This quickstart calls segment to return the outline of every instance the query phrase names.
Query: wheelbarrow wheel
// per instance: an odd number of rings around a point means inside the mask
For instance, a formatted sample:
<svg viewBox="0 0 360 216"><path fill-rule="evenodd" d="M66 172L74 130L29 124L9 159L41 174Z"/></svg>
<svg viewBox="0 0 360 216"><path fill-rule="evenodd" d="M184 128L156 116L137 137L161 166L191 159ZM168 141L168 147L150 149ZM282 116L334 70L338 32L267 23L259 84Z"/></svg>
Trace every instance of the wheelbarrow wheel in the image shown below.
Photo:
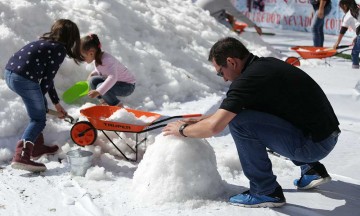
<svg viewBox="0 0 360 216"><path fill-rule="evenodd" d="M86 121L83 121L75 123L71 129L70 134L71 134L71 138L75 144L76 144L83 147L88 145L92 145L95 141L97 138L97 131L91 123Z"/></svg>

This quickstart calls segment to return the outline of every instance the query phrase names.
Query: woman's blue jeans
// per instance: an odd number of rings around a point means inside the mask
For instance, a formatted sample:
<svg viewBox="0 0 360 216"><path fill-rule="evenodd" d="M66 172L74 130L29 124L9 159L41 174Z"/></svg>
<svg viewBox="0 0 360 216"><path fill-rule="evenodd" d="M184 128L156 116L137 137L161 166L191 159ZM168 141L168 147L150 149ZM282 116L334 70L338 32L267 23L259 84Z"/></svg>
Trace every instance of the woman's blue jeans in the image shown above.
<svg viewBox="0 0 360 216"><path fill-rule="evenodd" d="M330 13L331 9L331 3L327 5L326 5L324 9L324 17L319 19L318 14L319 11L317 6L313 6L315 11L315 13L313 14L311 30L312 30L313 38L313 42L314 46L319 47L323 47L324 39L324 25L325 17Z"/></svg>
<svg viewBox="0 0 360 216"><path fill-rule="evenodd" d="M117 97L117 96L124 97L128 96L133 93L133 92L135 88L135 84L133 84L117 81L114 85L114 86L109 89L105 94L99 97L99 98L103 98L106 103L110 105L115 106L120 103L120 101ZM90 88L94 90L95 89L101 85L105 80L105 78L101 76L92 76L89 81Z"/></svg>
<svg viewBox="0 0 360 216"><path fill-rule="evenodd" d="M355 40L355 44L354 45L351 53L352 63L353 66L359 66L359 61L360 45L360 35L358 35Z"/></svg>
<svg viewBox="0 0 360 216"><path fill-rule="evenodd" d="M42 132L45 127L46 123L46 104L45 106L46 100L42 92L39 84L23 77L15 73L5 69L5 79L7 84L10 89L19 95L22 99L25 105L30 121L27 126L21 138L22 140L30 141L34 143L39 134Z"/></svg>
<svg viewBox="0 0 360 216"><path fill-rule="evenodd" d="M278 185L276 178L272 171L272 165L267 152L266 147L288 158L293 161L295 165L301 166L302 173L306 172L312 165L317 163L331 152L337 142L338 134L333 134L321 142L314 143L309 137L304 136L303 132L285 120L276 116L261 112L249 110L245 110L237 114L234 119L230 122L229 126L231 134L235 142L242 167L245 175L250 181L250 192L254 194L264 195L272 193Z"/></svg>

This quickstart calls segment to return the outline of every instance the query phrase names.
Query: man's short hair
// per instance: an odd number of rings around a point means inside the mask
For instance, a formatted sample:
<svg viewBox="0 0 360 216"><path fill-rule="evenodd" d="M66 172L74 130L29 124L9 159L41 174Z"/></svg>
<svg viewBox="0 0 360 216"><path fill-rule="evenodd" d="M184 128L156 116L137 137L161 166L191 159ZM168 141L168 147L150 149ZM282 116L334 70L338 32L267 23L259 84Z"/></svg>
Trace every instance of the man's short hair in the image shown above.
<svg viewBox="0 0 360 216"><path fill-rule="evenodd" d="M228 57L235 58L243 59L248 56L249 52L249 50L245 47L243 43L242 43L238 40L232 37L227 37L222 39L221 39L215 43L212 47L210 51L208 60L211 61L214 59L217 65L222 66L226 66L226 60Z"/></svg>

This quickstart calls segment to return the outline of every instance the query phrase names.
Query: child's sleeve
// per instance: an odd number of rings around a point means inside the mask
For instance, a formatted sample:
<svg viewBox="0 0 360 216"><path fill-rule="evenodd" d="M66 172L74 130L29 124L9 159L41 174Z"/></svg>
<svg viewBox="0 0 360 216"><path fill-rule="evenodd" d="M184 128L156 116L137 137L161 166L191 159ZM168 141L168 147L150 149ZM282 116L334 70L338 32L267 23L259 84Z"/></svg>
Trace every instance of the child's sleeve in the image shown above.
<svg viewBox="0 0 360 216"><path fill-rule="evenodd" d="M59 98L55 89L54 83L53 81L58 70L64 59L66 55L66 51L62 45L60 45L54 48L49 48L47 51L48 59L44 73L46 73L46 76L41 80L40 85L41 89L44 94L49 92L49 96L53 104L57 104L59 102Z"/></svg>
<svg viewBox="0 0 360 216"><path fill-rule="evenodd" d="M113 61L110 65L110 62L107 62L107 67L103 70L106 70L108 74L105 80L96 90L97 91L101 94L99 95L104 95L108 90L114 86L118 79L118 72L116 69L115 63ZM104 65L104 62L103 63Z"/></svg>

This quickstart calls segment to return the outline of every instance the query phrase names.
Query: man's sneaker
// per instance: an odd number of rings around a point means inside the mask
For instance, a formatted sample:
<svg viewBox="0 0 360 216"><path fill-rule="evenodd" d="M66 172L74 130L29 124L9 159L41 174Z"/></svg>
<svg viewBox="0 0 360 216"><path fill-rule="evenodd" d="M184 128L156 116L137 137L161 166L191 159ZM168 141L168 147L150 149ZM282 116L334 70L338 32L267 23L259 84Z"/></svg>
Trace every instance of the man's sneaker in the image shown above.
<svg viewBox="0 0 360 216"><path fill-rule="evenodd" d="M318 163L320 164L317 164L300 177L300 179L295 179L294 181L294 185L298 187L296 188L304 190L313 188L325 183L331 181L331 178L327 172L324 166L325 165Z"/></svg>
<svg viewBox="0 0 360 216"><path fill-rule="evenodd" d="M286 202L281 186L278 186L273 193L272 193L268 195L256 195L250 194L249 190L237 195L230 197L229 202L234 205L245 207L253 208L264 207L279 207L283 206Z"/></svg>

